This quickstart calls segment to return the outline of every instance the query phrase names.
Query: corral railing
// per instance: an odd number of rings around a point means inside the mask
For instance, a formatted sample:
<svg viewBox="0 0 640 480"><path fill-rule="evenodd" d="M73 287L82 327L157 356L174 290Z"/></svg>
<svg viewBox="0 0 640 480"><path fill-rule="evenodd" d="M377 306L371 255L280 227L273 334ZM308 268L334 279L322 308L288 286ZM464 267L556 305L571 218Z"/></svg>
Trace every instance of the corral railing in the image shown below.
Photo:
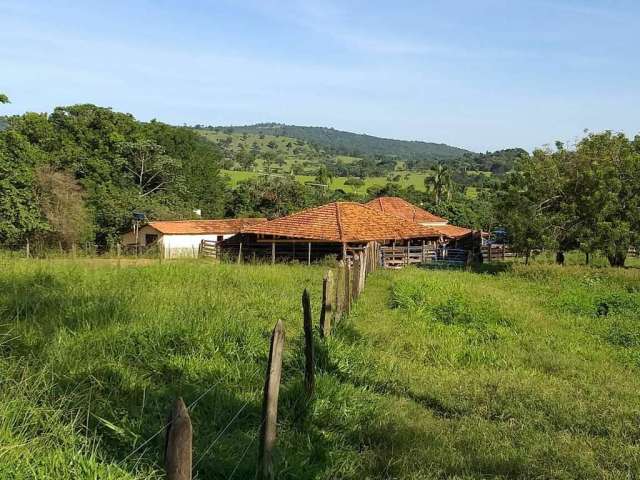
<svg viewBox="0 0 640 480"><path fill-rule="evenodd" d="M489 262L494 261L503 260L517 256L510 246L505 244L491 244L487 245L483 245L481 249L484 261Z"/></svg>
<svg viewBox="0 0 640 480"><path fill-rule="evenodd" d="M424 263L437 255L432 245L423 245L395 246L384 246L380 248L382 265L386 268L401 268L408 265Z"/></svg>

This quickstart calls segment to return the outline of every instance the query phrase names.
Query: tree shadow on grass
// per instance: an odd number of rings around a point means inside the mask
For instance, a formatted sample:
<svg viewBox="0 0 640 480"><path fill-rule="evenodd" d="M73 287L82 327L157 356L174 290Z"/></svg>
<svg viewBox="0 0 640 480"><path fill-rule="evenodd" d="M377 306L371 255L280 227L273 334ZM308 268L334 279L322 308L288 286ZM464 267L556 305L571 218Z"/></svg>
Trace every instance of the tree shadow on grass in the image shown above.
<svg viewBox="0 0 640 480"><path fill-rule="evenodd" d="M471 273L496 275L501 273L508 272L512 271L514 265L510 262L493 262L491 263L476 263L472 264L470 269Z"/></svg>
<svg viewBox="0 0 640 480"><path fill-rule="evenodd" d="M38 356L60 329L73 332L81 329L99 327L130 316L130 311L127 300L107 293L89 294L85 292L71 291L50 273L37 272L28 276L0 282L0 325L4 325L3 329L10 330L11 341L3 343L0 347L1 354L24 356ZM38 335L23 335L22 328L30 329L35 327L38 331Z"/></svg>

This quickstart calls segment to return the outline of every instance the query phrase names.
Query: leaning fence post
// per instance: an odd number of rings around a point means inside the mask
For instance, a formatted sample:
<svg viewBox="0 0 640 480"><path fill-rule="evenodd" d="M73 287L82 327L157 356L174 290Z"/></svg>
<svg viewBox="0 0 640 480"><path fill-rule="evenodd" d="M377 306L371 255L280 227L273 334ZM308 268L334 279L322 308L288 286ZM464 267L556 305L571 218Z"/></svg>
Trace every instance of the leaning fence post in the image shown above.
<svg viewBox="0 0 640 480"><path fill-rule="evenodd" d="M333 274L331 270L328 270L325 274L323 278L322 306L320 316L320 332L322 337L330 336L331 330L331 317L334 312L334 308L332 304L333 299L331 294L334 287Z"/></svg>
<svg viewBox="0 0 640 480"><path fill-rule="evenodd" d="M285 334L283 322L279 319L272 332L263 396L262 413L262 420L260 430L260 439L256 479L261 480L270 480L274 478L272 454L276 439L278 399L281 375L283 350L284 346Z"/></svg>
<svg viewBox="0 0 640 480"><path fill-rule="evenodd" d="M170 414L168 430L166 434L165 449L165 468L167 480L191 480L192 476L192 427L187 408L182 398L178 398L174 403Z"/></svg>
<svg viewBox="0 0 640 480"><path fill-rule="evenodd" d="M313 394L315 386L314 371L314 354L313 337L312 316L310 298L307 289L305 289L302 296L305 342L305 390L308 398L311 398Z"/></svg>

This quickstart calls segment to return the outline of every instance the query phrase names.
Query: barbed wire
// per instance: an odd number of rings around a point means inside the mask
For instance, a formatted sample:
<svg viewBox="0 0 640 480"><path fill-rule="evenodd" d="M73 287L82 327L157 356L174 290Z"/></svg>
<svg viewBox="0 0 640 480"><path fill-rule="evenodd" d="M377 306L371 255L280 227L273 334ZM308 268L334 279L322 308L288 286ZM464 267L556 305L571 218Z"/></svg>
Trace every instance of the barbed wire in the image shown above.
<svg viewBox="0 0 640 480"><path fill-rule="evenodd" d="M200 457L196 462L193 467L194 470L222 437L239 416L246 408L251 401L252 400L247 400L240 408L232 418L218 434L210 444L200 456ZM259 370L256 370L250 379L249 382L253 381L259 372Z"/></svg>

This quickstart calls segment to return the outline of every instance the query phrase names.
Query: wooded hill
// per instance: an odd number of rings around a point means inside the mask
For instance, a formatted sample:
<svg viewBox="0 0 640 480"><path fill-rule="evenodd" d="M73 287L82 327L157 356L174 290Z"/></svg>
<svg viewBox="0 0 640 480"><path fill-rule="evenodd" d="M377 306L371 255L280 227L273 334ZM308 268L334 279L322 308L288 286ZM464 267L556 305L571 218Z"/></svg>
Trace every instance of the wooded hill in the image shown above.
<svg viewBox="0 0 640 480"><path fill-rule="evenodd" d="M369 135L342 131L331 128L288 125L276 123L261 123L256 125L221 127L206 127L209 128L220 129L232 132L241 132L290 137L306 141L318 147L335 154L354 156L390 156L408 160L427 160L433 162L451 160L473 152L441 143L417 141L410 141L382 138Z"/></svg>

